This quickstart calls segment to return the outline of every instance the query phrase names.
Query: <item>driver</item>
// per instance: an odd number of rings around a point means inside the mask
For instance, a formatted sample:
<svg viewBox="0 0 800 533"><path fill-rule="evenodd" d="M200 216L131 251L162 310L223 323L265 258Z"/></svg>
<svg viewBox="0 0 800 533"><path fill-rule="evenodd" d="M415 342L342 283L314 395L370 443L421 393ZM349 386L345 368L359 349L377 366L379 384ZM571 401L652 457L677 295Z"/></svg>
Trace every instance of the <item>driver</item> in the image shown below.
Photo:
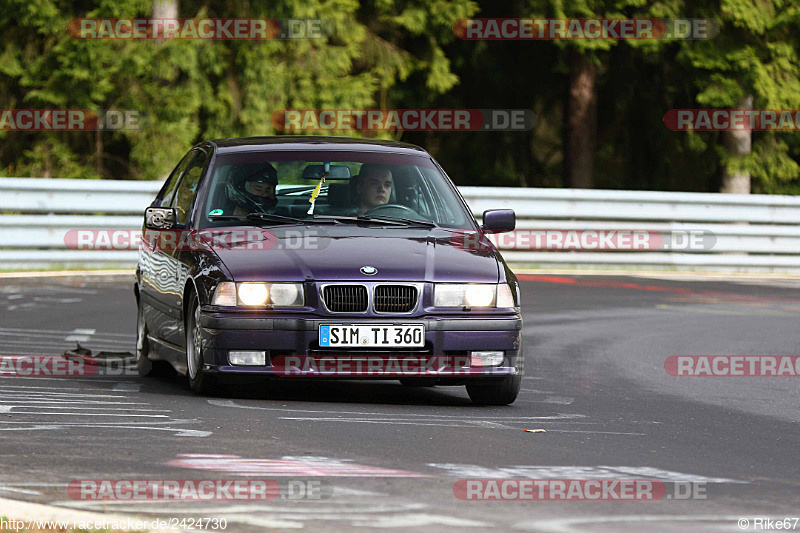
<svg viewBox="0 0 800 533"><path fill-rule="evenodd" d="M228 199L235 204L234 215L243 216L253 213L273 213L277 202L275 192L278 181L277 172L268 162L257 166L247 165L239 168L238 176L231 177L226 186L226 194Z"/></svg>
<svg viewBox="0 0 800 533"><path fill-rule="evenodd" d="M374 208L388 203L391 195L392 190L393 180L391 171L385 168L377 167L369 167L365 172L361 174L357 187L357 191L359 195L360 203L357 214L361 215Z"/></svg>

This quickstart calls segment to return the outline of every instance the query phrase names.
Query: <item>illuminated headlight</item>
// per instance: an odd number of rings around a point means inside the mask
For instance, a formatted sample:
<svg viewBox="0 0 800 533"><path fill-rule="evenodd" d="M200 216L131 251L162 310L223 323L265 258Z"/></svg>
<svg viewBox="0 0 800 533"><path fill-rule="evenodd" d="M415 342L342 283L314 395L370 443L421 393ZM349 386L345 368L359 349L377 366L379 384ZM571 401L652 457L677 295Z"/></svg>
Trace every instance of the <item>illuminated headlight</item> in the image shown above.
<svg viewBox="0 0 800 533"><path fill-rule="evenodd" d="M239 283L237 287L238 296L241 303L247 306L258 306L265 305L269 297L269 289L265 283Z"/></svg>
<svg viewBox="0 0 800 533"><path fill-rule="evenodd" d="M511 288L508 284L436 284L434 288L434 307L454 308L463 307L514 307L514 303Z"/></svg>
<svg viewBox="0 0 800 533"><path fill-rule="evenodd" d="M212 301L212 305L229 306L248 306L252 307L270 305L282 307L298 307L304 305L304 296L303 285L299 283L278 283L244 282L239 283L227 282L221 282L216 289Z"/></svg>

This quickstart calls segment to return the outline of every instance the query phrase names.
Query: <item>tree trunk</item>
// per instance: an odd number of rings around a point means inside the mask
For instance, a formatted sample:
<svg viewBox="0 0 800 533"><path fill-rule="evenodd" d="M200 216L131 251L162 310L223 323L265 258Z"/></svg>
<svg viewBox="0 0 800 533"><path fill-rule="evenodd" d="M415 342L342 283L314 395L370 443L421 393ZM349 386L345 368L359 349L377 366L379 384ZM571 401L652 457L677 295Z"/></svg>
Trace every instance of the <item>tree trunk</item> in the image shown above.
<svg viewBox="0 0 800 533"><path fill-rule="evenodd" d="M737 157L741 157L751 153L752 133L748 128L747 130L740 130L724 131L721 133L722 143L726 150L731 154ZM722 169L722 182L720 192L731 194L750 194L751 178L749 172L745 171L734 171L725 166ZM737 109L751 109L753 104L753 99L752 95L748 95L741 100Z"/></svg>
<svg viewBox="0 0 800 533"><path fill-rule="evenodd" d="M596 145L596 133L597 127L595 83L596 79L596 66L584 55L576 51L572 51L567 110L565 117L565 149L564 153L566 185L572 188L592 188L594 180L593 170Z"/></svg>
<svg viewBox="0 0 800 533"><path fill-rule="evenodd" d="M152 18L157 19L173 19L178 18L178 0L153 0L152 14Z"/></svg>
<svg viewBox="0 0 800 533"><path fill-rule="evenodd" d="M95 154L96 172L99 178L103 180L103 152L104 150L102 138L102 131L98 128L95 132L96 135L95 140Z"/></svg>
<svg viewBox="0 0 800 533"><path fill-rule="evenodd" d="M153 0L152 11L152 19L174 19L178 18L178 0ZM164 42L160 37L162 37L163 27L157 26L154 30L153 38L155 38L155 42L160 44Z"/></svg>

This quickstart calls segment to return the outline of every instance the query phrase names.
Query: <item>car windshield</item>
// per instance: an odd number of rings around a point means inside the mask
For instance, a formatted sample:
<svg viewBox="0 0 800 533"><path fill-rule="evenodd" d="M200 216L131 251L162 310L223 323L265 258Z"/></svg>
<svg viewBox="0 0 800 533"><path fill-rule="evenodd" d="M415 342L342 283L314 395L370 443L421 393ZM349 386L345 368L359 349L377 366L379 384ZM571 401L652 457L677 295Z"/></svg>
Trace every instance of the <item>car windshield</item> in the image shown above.
<svg viewBox="0 0 800 533"><path fill-rule="evenodd" d="M464 207L448 178L439 170L429 156L346 151L262 151L218 155L210 172L210 182L202 209L200 226L204 228L235 225L244 223L265 225L288 222L278 217L289 217L297 223L318 223L335 221L345 223L368 222L393 227L415 226L424 228L437 226L456 229L474 229L474 218Z"/></svg>

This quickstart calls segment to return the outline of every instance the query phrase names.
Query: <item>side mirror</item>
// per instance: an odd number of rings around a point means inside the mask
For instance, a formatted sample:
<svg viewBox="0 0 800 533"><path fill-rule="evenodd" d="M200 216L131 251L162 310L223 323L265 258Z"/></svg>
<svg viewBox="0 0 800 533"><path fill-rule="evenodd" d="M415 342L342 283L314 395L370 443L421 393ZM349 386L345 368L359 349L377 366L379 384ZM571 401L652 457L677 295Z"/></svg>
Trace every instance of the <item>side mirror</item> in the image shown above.
<svg viewBox="0 0 800 533"><path fill-rule="evenodd" d="M177 217L176 208L154 207L148 207L145 211L145 228L151 230L166 230L173 229L176 225Z"/></svg>
<svg viewBox="0 0 800 533"><path fill-rule="evenodd" d="M498 209L496 210L488 210L483 212L483 223L482 228L485 232L492 233L499 233L513 231L516 225L516 219L515 212L510 209Z"/></svg>

